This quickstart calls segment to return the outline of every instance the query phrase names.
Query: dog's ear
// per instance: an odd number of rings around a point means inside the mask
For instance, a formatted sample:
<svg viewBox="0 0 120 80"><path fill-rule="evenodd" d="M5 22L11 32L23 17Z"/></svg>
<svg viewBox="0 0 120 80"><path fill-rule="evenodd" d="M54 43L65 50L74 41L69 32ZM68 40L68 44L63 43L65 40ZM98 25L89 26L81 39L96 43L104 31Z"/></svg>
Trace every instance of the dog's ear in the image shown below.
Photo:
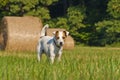
<svg viewBox="0 0 120 80"><path fill-rule="evenodd" d="M68 31L63 31L63 33L64 33L66 37L70 34L69 33Z"/></svg>
<svg viewBox="0 0 120 80"><path fill-rule="evenodd" d="M58 34L58 31L54 31L53 34L54 35Z"/></svg>
<svg viewBox="0 0 120 80"><path fill-rule="evenodd" d="M53 34L54 36L56 33L56 31L54 31Z"/></svg>

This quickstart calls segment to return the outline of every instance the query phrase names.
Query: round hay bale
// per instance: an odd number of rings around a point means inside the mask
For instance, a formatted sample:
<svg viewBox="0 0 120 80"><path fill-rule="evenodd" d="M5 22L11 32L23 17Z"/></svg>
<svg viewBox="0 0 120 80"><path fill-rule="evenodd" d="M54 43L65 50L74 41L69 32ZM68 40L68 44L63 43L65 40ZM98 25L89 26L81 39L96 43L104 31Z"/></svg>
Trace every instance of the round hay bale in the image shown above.
<svg viewBox="0 0 120 80"><path fill-rule="evenodd" d="M1 41L2 39L1 43L2 43L1 45L3 49L13 51L34 51L36 50L36 46L38 42L38 40L40 36L40 32L42 27L42 23L40 19L39 18L30 16L31 17L26 16L28 17L4 17L1 22L0 31L0 33L2 37L0 37Z"/></svg>
<svg viewBox="0 0 120 80"><path fill-rule="evenodd" d="M71 50L74 49L75 44L74 43L74 39L70 36L69 36L65 39L65 43L63 47L63 48L67 50ZM46 35L51 36L53 36L53 32L56 31L65 31L65 29L55 28L49 28L51 29L47 29L47 31Z"/></svg>

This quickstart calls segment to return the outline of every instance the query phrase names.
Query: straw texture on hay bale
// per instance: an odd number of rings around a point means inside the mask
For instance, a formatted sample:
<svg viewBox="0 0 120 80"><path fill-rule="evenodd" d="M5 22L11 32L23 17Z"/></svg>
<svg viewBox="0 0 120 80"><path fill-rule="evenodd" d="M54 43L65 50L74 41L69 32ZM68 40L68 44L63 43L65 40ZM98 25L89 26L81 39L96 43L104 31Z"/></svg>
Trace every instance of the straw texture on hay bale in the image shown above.
<svg viewBox="0 0 120 80"><path fill-rule="evenodd" d="M2 48L8 50L27 51L34 51L36 50L36 46L39 38L41 29L42 27L42 23L40 19L39 18L30 16L31 17L4 17L1 22L0 31L0 45L1 43L0 48Z"/></svg>
<svg viewBox="0 0 120 80"><path fill-rule="evenodd" d="M70 36L69 36L65 39L65 43L63 48L69 50L73 49L75 45L74 42L73 38ZM49 28L51 29L47 29L47 31L46 35L51 36L53 36L53 32L56 31L67 31L65 29L53 28Z"/></svg>

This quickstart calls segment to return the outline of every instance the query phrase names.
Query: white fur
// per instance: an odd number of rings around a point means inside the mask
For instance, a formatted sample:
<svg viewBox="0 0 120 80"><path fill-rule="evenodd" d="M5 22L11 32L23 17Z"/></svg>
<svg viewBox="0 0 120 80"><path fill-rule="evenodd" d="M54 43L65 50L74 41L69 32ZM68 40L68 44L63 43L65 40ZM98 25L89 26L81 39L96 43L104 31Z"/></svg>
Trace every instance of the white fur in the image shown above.
<svg viewBox="0 0 120 80"><path fill-rule="evenodd" d="M58 40L54 38L56 37L55 36L51 37L49 36L45 36L46 28L48 28L48 24L47 26L45 25L42 30L41 33L41 38L39 40L37 48L37 53L38 61L40 61L42 53L45 53L47 56L51 61L51 63L54 63L54 60L57 55L59 62L61 59L61 58L63 47L64 46L59 44L62 42L62 44L64 44L64 41L62 37L63 35L63 31L60 31L59 34L59 39ZM54 36L56 32L53 32Z"/></svg>
<svg viewBox="0 0 120 80"><path fill-rule="evenodd" d="M50 27L49 26L47 23L42 29L41 32L40 37L45 36L46 29Z"/></svg>

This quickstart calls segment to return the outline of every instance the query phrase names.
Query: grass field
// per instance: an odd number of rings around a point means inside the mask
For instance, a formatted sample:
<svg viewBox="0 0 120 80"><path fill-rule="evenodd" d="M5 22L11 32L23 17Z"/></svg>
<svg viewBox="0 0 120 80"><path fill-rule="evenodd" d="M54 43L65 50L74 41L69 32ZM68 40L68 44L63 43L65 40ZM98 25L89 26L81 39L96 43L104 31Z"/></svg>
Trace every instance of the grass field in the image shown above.
<svg viewBox="0 0 120 80"><path fill-rule="evenodd" d="M42 60L41 62L37 62L36 55L36 53L34 52L3 52L5 51L0 52L0 80L120 80L120 48L108 48L90 47L81 47L77 46L74 50L64 51L62 56L62 60L61 62L57 62L57 59L54 64L50 64L47 59L45 55L43 55Z"/></svg>

